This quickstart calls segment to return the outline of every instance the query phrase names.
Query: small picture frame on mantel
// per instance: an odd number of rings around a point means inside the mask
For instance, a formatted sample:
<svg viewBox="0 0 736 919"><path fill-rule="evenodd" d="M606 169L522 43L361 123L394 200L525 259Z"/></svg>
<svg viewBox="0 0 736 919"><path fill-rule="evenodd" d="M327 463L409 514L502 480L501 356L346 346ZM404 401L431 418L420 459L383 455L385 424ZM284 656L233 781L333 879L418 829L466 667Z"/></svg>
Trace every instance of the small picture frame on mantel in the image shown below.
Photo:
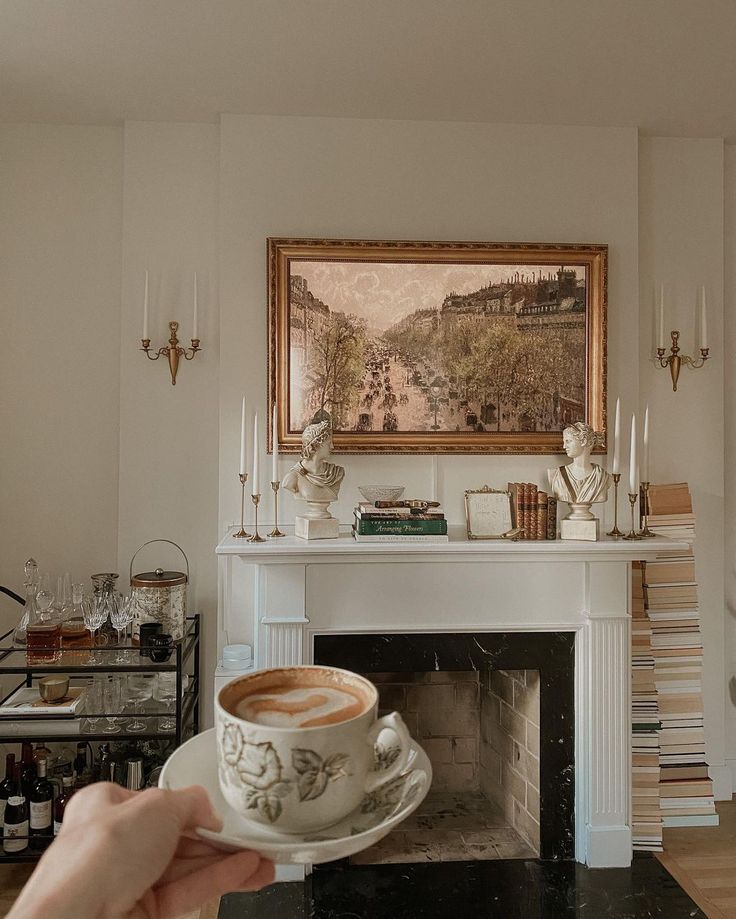
<svg viewBox="0 0 736 919"><path fill-rule="evenodd" d="M493 489L485 485L481 488L464 492L467 533L468 540L513 539L520 535L522 530L513 526L511 493L504 490Z"/></svg>

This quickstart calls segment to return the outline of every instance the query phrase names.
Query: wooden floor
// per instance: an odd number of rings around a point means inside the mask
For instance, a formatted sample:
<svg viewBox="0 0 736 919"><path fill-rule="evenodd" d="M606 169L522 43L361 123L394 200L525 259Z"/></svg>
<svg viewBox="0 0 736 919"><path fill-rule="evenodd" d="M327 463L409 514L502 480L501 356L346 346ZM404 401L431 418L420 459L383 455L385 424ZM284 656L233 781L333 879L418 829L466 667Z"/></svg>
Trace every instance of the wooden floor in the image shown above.
<svg viewBox="0 0 736 919"><path fill-rule="evenodd" d="M720 820L720 827L669 829L664 832L666 852L658 856L663 865L710 919L736 919L736 801L717 803ZM27 865L0 866L0 918L5 917L31 870ZM218 904L213 902L192 915L186 919L217 919Z"/></svg>
<svg viewBox="0 0 736 919"><path fill-rule="evenodd" d="M720 819L720 827L667 829L664 834L665 852L658 856L663 865L710 919L736 919L736 800L729 802L717 802L717 809Z"/></svg>

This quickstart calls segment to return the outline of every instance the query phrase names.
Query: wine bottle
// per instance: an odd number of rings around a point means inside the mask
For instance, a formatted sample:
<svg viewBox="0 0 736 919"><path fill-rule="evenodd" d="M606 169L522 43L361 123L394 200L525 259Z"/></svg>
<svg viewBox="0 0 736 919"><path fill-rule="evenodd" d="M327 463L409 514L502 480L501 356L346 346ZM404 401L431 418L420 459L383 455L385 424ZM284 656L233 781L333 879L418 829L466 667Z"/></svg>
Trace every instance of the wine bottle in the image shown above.
<svg viewBox="0 0 736 919"><path fill-rule="evenodd" d="M8 799L12 796L16 796L19 792L19 789L15 782L14 776L15 766L15 753L10 753L6 755L6 767L5 778L0 784L0 828L2 827L4 818L4 813Z"/></svg>
<svg viewBox="0 0 736 919"><path fill-rule="evenodd" d="M13 854L23 851L28 847L29 839L29 816L26 798L21 793L13 795L8 799L4 815L3 838L3 849L5 853ZM21 788L21 764L15 764L14 779L17 787Z"/></svg>
<svg viewBox="0 0 736 919"><path fill-rule="evenodd" d="M34 784L29 797L29 806L30 840L31 848L38 851L47 847L51 841L53 822L53 787L47 776L47 759L39 759L37 763L38 778Z"/></svg>
<svg viewBox="0 0 736 919"><path fill-rule="evenodd" d="M88 742L81 741L77 743L77 753L73 765L73 770L75 774L75 788L78 789L87 785L92 781L92 770L87 757L87 750L89 746Z"/></svg>
<svg viewBox="0 0 736 919"><path fill-rule="evenodd" d="M61 793L56 799L54 803L54 808L53 835L58 835L62 824L66 807L74 792L74 781L73 776L67 775L63 775L62 780L63 787Z"/></svg>
<svg viewBox="0 0 736 919"><path fill-rule="evenodd" d="M23 742L20 767L21 771L20 775L21 795L27 800L36 778L36 765L33 756L32 742Z"/></svg>

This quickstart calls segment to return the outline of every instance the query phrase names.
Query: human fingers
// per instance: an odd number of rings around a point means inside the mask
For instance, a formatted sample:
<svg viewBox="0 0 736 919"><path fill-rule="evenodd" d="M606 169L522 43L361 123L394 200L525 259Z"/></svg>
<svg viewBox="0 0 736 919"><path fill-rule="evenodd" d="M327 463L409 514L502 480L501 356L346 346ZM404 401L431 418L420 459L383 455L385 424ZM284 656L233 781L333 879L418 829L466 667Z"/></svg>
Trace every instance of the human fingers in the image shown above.
<svg viewBox="0 0 736 919"><path fill-rule="evenodd" d="M199 826L219 833L222 827L222 820L215 812L206 790L200 786L194 785L175 790L151 789L136 794L133 804L136 810L141 812L141 818L147 823L152 822L154 827L159 820L174 821L180 835Z"/></svg>
<svg viewBox="0 0 736 919"><path fill-rule="evenodd" d="M62 829L77 825L88 820L97 820L106 808L123 803L134 797L136 793L111 782L96 782L91 785L81 789L74 794L68 804L65 811L65 818L62 824Z"/></svg>
<svg viewBox="0 0 736 919"><path fill-rule="evenodd" d="M269 870L260 871L261 859L257 853L250 851L244 851L226 856L222 856L213 862L209 860L207 866L191 872L155 890L158 913L161 917L173 917L195 909L209 900L235 890L247 889L254 890L260 888L252 885L257 882L262 887L261 878L268 884Z"/></svg>

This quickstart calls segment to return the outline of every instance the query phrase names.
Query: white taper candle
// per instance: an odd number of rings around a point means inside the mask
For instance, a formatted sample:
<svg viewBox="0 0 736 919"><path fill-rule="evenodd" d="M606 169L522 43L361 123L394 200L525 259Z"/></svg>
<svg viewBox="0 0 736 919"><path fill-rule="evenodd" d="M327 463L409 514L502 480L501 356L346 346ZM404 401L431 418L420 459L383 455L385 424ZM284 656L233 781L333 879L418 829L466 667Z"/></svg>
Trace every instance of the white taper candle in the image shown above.
<svg viewBox="0 0 736 919"><path fill-rule="evenodd" d="M198 302L197 279L197 274L195 271L194 276L194 293L193 318L192 339L199 339L198 328Z"/></svg>
<svg viewBox="0 0 736 919"><path fill-rule="evenodd" d="M259 479L259 450L258 413L256 412L254 416L253 443L253 461L252 484L251 492L253 495L260 494Z"/></svg>
<svg viewBox="0 0 736 919"><path fill-rule="evenodd" d="M699 349L708 349L707 324L706 299L705 286L701 286L700 312Z"/></svg>
<svg viewBox="0 0 736 919"><path fill-rule="evenodd" d="M643 433L642 467L643 481L648 482L649 480L649 414L648 403L645 410L644 428Z"/></svg>
<svg viewBox="0 0 736 919"><path fill-rule="evenodd" d="M246 459L246 399L244 395L242 399L241 414L240 452L239 474L244 476L247 472Z"/></svg>
<svg viewBox="0 0 736 919"><path fill-rule="evenodd" d="M274 402L272 414L272 475L271 482L279 482L278 471L279 458L278 445L277 418L277 404Z"/></svg>
<svg viewBox="0 0 736 919"><path fill-rule="evenodd" d="M633 413L631 421L630 456L629 467L630 471L629 486L629 493L633 494L637 492L638 481L637 470L637 455L636 432L636 415Z"/></svg>
<svg viewBox="0 0 736 919"><path fill-rule="evenodd" d="M615 475L620 473L620 443L621 439L620 424L620 397L618 397L616 402L614 426L613 464L612 471Z"/></svg>
<svg viewBox="0 0 736 919"><path fill-rule="evenodd" d="M660 290L658 314L658 323L657 348L661 350L665 349L664 317L664 289L663 284L660 286Z"/></svg>
<svg viewBox="0 0 736 919"><path fill-rule="evenodd" d="M149 340L148 328L149 324L149 279L148 270L146 270L145 275L144 297L143 312L143 334L142 336L144 340Z"/></svg>

